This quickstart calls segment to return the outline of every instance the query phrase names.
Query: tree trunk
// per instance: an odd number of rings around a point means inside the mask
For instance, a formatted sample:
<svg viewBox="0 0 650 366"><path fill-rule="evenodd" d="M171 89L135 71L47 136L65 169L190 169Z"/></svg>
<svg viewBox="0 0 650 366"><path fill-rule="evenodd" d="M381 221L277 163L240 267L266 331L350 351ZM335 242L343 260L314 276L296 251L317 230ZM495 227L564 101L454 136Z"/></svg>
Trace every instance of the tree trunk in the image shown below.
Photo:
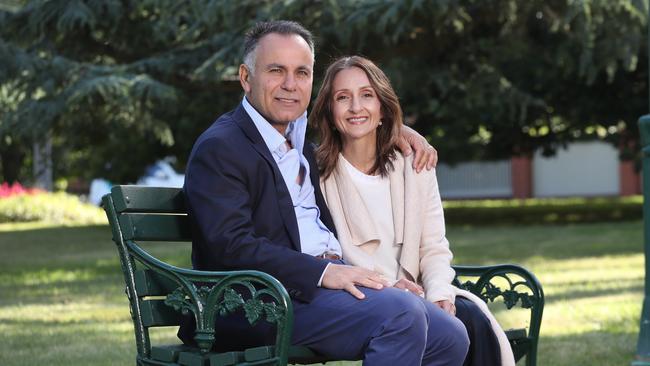
<svg viewBox="0 0 650 366"><path fill-rule="evenodd" d="M18 146L18 144L12 144L8 145L0 145L0 164L2 175L0 178L0 182L5 182L12 184L19 181L19 175L26 155L24 149Z"/></svg>
<svg viewBox="0 0 650 366"><path fill-rule="evenodd" d="M52 156L52 138L49 132L43 139L34 143L33 148L33 173L35 182L34 186L47 191L53 191Z"/></svg>

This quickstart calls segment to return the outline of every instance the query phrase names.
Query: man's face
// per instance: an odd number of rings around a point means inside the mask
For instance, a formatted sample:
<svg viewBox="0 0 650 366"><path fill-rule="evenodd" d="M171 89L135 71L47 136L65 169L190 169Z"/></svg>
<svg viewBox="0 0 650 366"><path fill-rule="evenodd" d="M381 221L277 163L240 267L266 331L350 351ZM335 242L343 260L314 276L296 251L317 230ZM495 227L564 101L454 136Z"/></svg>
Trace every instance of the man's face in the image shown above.
<svg viewBox="0 0 650 366"><path fill-rule="evenodd" d="M303 38L297 35L286 35L271 33L261 38L256 48L255 67L253 75L245 65L241 65L239 71L241 84L251 105L275 127L280 133L284 133L289 122L294 121L305 112L310 101L313 78L313 58L308 44Z"/></svg>

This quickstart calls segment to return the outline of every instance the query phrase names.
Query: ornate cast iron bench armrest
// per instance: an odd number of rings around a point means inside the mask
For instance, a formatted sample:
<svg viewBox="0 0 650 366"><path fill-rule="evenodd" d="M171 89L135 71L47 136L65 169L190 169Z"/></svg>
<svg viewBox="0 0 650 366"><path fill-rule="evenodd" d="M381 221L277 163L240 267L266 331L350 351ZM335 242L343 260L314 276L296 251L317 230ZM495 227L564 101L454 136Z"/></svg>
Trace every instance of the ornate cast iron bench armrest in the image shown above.
<svg viewBox="0 0 650 366"><path fill-rule="evenodd" d="M516 361L526 355L526 364L530 366L535 365L539 335L544 305L544 295L542 287L539 281L531 272L520 266L509 264L500 264L489 266L463 266L457 265L453 267L456 272L455 285L472 293L483 299L486 303L493 302L498 298L502 299L507 309L511 309L518 304L522 308L530 310L529 322L527 335L524 329L506 331L515 355Z"/></svg>

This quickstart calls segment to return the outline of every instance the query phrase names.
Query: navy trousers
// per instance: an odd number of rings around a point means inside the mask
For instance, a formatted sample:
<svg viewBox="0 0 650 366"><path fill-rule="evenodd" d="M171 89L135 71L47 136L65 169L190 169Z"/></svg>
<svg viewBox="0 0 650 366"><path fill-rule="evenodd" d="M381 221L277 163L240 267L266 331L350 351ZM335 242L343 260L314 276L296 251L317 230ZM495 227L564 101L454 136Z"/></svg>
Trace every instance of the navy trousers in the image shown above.
<svg viewBox="0 0 650 366"><path fill-rule="evenodd" d="M469 340L465 327L460 320L447 314L437 306L411 293L395 288L376 290L358 287L367 297L360 301L344 290L318 289L316 297L308 304L293 300L294 316L292 344L308 346L318 353L337 359L362 360L364 365L377 366L413 365L450 366L462 366L468 350ZM241 310L229 317L217 317L215 327L216 351L233 350L273 343L276 329L264 321L251 328ZM194 319L187 315L177 335L187 344L194 344Z"/></svg>
<svg viewBox="0 0 650 366"><path fill-rule="evenodd" d="M460 296L456 297L455 304L457 310L456 317L462 321L466 328L469 336L470 342L469 351L463 366L497 366L501 365L501 358L500 349L497 337L492 329L490 321L475 303L469 300Z"/></svg>
<svg viewBox="0 0 650 366"><path fill-rule="evenodd" d="M358 300L345 291L339 290L319 289L316 298L308 304L294 302L294 318L293 343L307 346L318 352L331 357L350 360L362 359L364 365L378 366L413 365L450 365L462 365L468 349L469 341L465 327L460 320L447 314L437 306L411 293L395 288L376 290L359 287L367 298Z"/></svg>

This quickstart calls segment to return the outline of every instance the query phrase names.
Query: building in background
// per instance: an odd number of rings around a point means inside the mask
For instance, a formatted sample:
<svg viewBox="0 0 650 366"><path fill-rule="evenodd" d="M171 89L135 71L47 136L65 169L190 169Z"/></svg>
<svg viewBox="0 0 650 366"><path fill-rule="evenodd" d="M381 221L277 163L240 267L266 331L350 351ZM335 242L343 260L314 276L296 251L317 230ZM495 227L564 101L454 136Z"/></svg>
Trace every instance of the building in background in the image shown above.
<svg viewBox="0 0 650 366"><path fill-rule="evenodd" d="M442 199L501 198L528 198L580 196L588 197L597 196L627 196L641 193L640 175L635 171L633 161L619 161L619 152L610 144L599 141L576 142L569 145L567 149L560 149L554 157L544 157L538 152L531 157L517 157L507 160L488 162L468 162L450 166L444 164L444 158L438 166L437 175Z"/></svg>

